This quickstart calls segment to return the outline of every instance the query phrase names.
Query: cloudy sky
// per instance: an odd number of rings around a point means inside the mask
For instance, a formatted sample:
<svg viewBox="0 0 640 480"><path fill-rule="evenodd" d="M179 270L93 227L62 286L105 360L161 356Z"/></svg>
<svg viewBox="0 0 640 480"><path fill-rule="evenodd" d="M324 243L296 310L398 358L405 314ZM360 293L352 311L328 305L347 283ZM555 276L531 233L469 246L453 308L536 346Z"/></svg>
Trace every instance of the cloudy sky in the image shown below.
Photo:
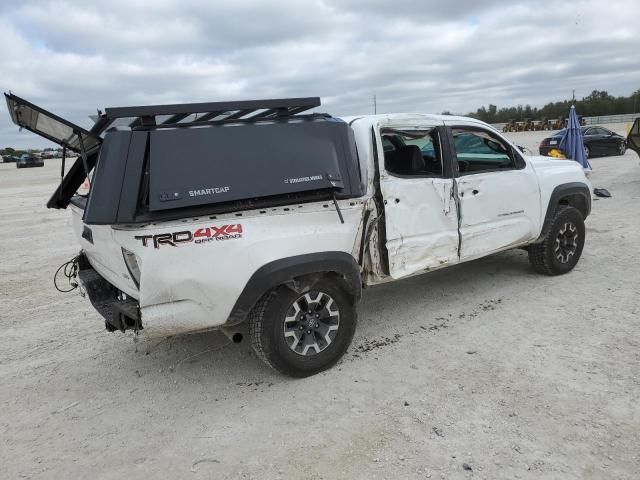
<svg viewBox="0 0 640 480"><path fill-rule="evenodd" d="M323 110L336 115L372 113L372 96L377 95L378 112L415 111L437 113L447 110L463 114L490 103L505 106L527 103L540 106L547 101L570 97L572 88L580 98L594 89L604 89L615 95L627 95L640 87L640 4L639 0L601 1L503 1L453 0L439 2L422 0L137 0L80 0L0 0L0 89L13 92L84 126L91 126L87 116L109 106L303 96L322 96ZM3 106L0 112L0 147L48 146L28 132L17 132Z"/></svg>

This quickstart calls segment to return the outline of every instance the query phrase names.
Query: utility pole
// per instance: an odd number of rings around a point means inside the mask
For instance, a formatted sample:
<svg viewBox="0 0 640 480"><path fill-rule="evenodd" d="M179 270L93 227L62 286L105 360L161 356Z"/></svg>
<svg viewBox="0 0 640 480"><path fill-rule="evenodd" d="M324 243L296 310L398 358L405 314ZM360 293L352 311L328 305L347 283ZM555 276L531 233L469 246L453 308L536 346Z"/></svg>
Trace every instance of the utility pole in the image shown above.
<svg viewBox="0 0 640 480"><path fill-rule="evenodd" d="M374 93L373 98L374 114L377 114L377 101L376 96Z"/></svg>
<svg viewBox="0 0 640 480"><path fill-rule="evenodd" d="M575 90L576 89L572 90L572 102L575 103Z"/></svg>

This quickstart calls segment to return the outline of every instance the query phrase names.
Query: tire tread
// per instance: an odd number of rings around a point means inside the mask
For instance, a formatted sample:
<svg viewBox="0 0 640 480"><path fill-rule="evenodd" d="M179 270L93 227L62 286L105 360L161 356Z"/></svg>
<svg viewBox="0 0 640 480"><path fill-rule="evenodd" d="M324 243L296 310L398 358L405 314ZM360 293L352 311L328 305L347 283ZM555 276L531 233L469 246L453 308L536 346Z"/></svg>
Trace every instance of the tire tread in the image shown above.
<svg viewBox="0 0 640 480"><path fill-rule="evenodd" d="M249 315L249 325L252 348L260 359L270 367L275 370L278 370L269 359L264 350L264 347L262 343L263 321L266 311L271 301L276 295L276 290L271 290L262 296L251 311Z"/></svg>
<svg viewBox="0 0 640 480"><path fill-rule="evenodd" d="M264 294L252 309L248 317L252 348L260 359L271 368L285 375L298 378L310 376L332 367L344 354L352 340L357 322L357 314L355 306L344 287L336 284L334 279L329 276L312 287L329 292L336 300L340 301L335 295L343 296L343 302L339 303L341 310L345 315L345 324L342 325L343 317L341 317L342 338L337 345L341 345L329 358L314 366L304 366L292 364L290 360L282 356L280 350L281 346L274 342L272 329L274 312L283 306L279 305L293 293L294 297L300 294L286 286L281 285Z"/></svg>
<svg viewBox="0 0 640 480"><path fill-rule="evenodd" d="M542 242L529 245L528 252L528 257L531 265L534 270L539 273L551 276L557 275L561 272L556 271L550 261L548 253L556 239L551 237L551 233L559 219L566 214L569 209L579 211L573 207L564 205L560 205L556 211L552 220L550 228Z"/></svg>

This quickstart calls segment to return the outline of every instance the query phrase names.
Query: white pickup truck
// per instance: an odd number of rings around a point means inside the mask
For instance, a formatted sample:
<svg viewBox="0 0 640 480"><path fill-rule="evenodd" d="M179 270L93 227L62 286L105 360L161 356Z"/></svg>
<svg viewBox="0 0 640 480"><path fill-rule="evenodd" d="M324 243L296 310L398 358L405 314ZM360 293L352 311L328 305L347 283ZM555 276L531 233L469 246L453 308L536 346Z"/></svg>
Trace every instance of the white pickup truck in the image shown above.
<svg viewBox="0 0 640 480"><path fill-rule="evenodd" d="M349 347L356 325L356 308L363 288L404 278L514 248L526 249L533 269L548 276L570 272L580 258L585 240L584 222L591 209L591 186L581 167L574 161L527 156L493 127L471 118L420 114L368 115L338 119L325 114L303 113L321 104L314 98L108 108L88 131L11 94L5 96L14 122L79 154L48 203L49 208L70 208L81 251L74 261L89 299L105 319L107 330L160 330L168 334L218 328L237 341L246 321L258 356L280 373L306 377L332 366ZM91 180L88 194L77 193L86 178Z"/></svg>

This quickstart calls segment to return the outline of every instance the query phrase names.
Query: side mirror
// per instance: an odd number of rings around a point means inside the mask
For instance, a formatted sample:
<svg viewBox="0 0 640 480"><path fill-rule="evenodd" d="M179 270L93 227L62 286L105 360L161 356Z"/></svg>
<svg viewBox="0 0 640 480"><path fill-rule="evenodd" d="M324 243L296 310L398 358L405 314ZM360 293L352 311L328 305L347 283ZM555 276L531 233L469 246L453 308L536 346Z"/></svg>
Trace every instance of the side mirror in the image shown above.
<svg viewBox="0 0 640 480"><path fill-rule="evenodd" d="M637 152L640 156L640 117L635 119L635 121L627 137L627 146Z"/></svg>
<svg viewBox="0 0 640 480"><path fill-rule="evenodd" d="M615 132L610 132L609 136L615 136L616 135Z"/></svg>

